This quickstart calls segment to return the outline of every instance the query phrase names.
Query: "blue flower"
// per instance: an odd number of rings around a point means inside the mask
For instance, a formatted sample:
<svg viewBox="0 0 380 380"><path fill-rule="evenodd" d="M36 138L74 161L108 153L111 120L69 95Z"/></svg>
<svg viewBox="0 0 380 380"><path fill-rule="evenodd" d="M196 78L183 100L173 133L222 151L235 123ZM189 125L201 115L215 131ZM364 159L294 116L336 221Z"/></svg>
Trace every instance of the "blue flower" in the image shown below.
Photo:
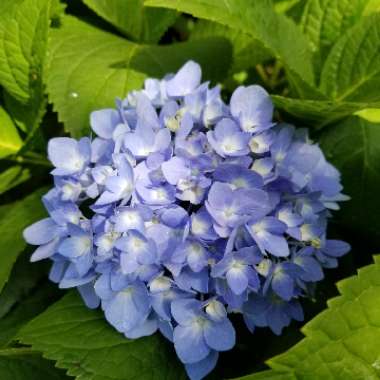
<svg viewBox="0 0 380 380"><path fill-rule="evenodd" d="M289 325L292 319L299 321L303 321L304 317L301 305L297 300L287 301L280 298L273 293L269 293L265 296L251 293L249 300L244 305L244 314L243 314L245 322L249 330L252 331L257 327L269 327L276 335L280 335L284 327Z"/></svg>
<svg viewBox="0 0 380 380"><path fill-rule="evenodd" d="M187 95L191 93L199 86L201 79L201 69L199 65L193 61L189 61L179 70L175 76L166 83L166 90L168 95L172 97L179 97Z"/></svg>
<svg viewBox="0 0 380 380"><path fill-rule="evenodd" d="M63 239L57 249L57 252L64 257L68 258L74 265L79 275L84 275L91 269L94 258L92 235L91 231L89 231L76 225L70 224L68 227L68 231L69 237Z"/></svg>
<svg viewBox="0 0 380 380"><path fill-rule="evenodd" d="M255 85L246 87L241 86L236 89L232 95L230 103L231 114L238 119L242 130L248 132L259 132L271 128L273 125L272 119L273 113L273 105L267 92L262 87Z"/></svg>
<svg viewBox="0 0 380 380"><path fill-rule="evenodd" d="M173 338L174 344L177 354L182 361L187 364L196 363L206 358L213 350L218 351L225 351L231 349L235 343L235 331L227 316L214 311L215 308L208 308L204 309L202 302L192 299L181 299L173 302L171 307L173 318L178 324L174 330Z"/></svg>
<svg viewBox="0 0 380 380"><path fill-rule="evenodd" d="M133 331L140 330L140 336L146 335L142 329L147 328L151 327L146 323L151 310L151 303L146 286L140 282L136 282L129 285L120 291L116 292L111 291L111 295L102 301L102 308L104 309L107 320L119 331L127 335L135 335Z"/></svg>
<svg viewBox="0 0 380 380"><path fill-rule="evenodd" d="M281 262L271 266L269 274L264 285L263 291L266 292L268 287L270 285L274 293L284 300L288 301L292 299L295 294L295 289L296 281L301 274L303 273L299 270L298 266L293 263L289 262Z"/></svg>
<svg viewBox="0 0 380 380"><path fill-rule="evenodd" d="M256 222L252 221L248 222L247 225L248 230L252 237L263 253L269 252L275 256L280 257L285 257L289 255L289 247L284 234L287 229L285 224L274 217L268 216Z"/></svg>
<svg viewBox="0 0 380 380"><path fill-rule="evenodd" d="M219 155L223 157L230 156L238 156L247 155L249 151L248 143L251 137L249 133L242 132L238 126L230 119L224 118L216 125L214 130L207 132L207 137L209 142L213 148Z"/></svg>
<svg viewBox="0 0 380 380"><path fill-rule="evenodd" d="M260 283L258 275L256 271L253 267L261 261L261 257L256 247L247 247L239 250L230 252L225 255L222 260L217 263L212 269L211 274L214 277L226 278L228 285L234 294L240 295L247 290L248 287L256 292L260 288Z"/></svg>
<svg viewBox="0 0 380 380"><path fill-rule="evenodd" d="M235 331L229 319L229 313L240 313L251 332L257 327L268 327L278 334L294 319L303 320L300 298L310 296L314 283L324 278L323 269L337 266L339 258L350 250L348 243L328 239L326 232L331 211L339 208L339 202L348 199L342 192L339 173L325 158L320 148L309 140L306 130L297 130L291 125L273 122L273 106L269 94L259 86L240 87L235 90L227 106L222 99L220 86L210 87L208 82L201 83L201 67L190 60L177 73L169 74L162 79L150 78L145 80L143 89L130 92L125 99L116 99L116 107L91 112L90 123L94 136L77 140L65 137L51 139L48 145L48 155L53 165L53 187L42 199L49 216L25 229L24 239L37 247L30 260L35 261L49 258L52 263L49 278L61 288L77 288L87 306L93 308L101 307L108 322L127 337L133 339L159 332L174 344L178 357L182 361L191 380L201 380L215 367L220 351L230 350L235 345Z"/></svg>
<svg viewBox="0 0 380 380"><path fill-rule="evenodd" d="M234 190L227 184L219 182L214 182L209 192L207 201L205 202L207 210L214 220L214 228L220 237L227 237L233 228L243 224L252 218L259 219L268 213L271 207L268 195L264 191L257 189L245 189L241 188Z"/></svg>
<svg viewBox="0 0 380 380"><path fill-rule="evenodd" d="M55 168L51 174L61 176L81 173L89 163L91 155L91 147L89 138L85 137L78 141L71 138L61 137L51 139L48 144L48 157L55 167Z"/></svg>

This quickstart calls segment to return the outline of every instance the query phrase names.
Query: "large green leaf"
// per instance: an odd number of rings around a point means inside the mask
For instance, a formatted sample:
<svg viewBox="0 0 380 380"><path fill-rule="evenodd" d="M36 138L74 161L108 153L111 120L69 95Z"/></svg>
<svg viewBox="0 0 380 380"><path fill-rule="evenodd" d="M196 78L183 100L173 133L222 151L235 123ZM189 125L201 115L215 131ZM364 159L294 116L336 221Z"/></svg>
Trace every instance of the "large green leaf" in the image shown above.
<svg viewBox="0 0 380 380"><path fill-rule="evenodd" d="M267 362L273 370L240 378L240 380L289 380L293 379L324 380L374 380L380 378L380 342L380 261L378 256L373 264L358 270L358 276L354 276L337 283L341 296L328 301L328 308L303 327L302 331L307 336L285 353L271 359Z"/></svg>
<svg viewBox="0 0 380 380"><path fill-rule="evenodd" d="M0 376L1 380L69 380L70 378L66 376L63 372L55 368L52 362L46 360L41 357L40 354L34 352L27 348L9 348L0 350Z"/></svg>
<svg viewBox="0 0 380 380"><path fill-rule="evenodd" d="M138 41L155 42L159 40L162 35L175 20L177 16L176 12L168 10L154 10L144 7L144 0L83 0L85 4L93 10L99 15L111 23L128 36Z"/></svg>
<svg viewBox="0 0 380 380"><path fill-rule="evenodd" d="M130 380L134 379L155 380L180 380L185 378L182 367L174 357L174 352L169 351L169 345L157 333L153 336L134 340L129 340L112 328L105 320L102 312L91 310L85 307L82 300L76 293L70 293L24 327L19 333L21 341L26 344L31 344L34 349L43 352L43 356L57 361L57 366L67 369L69 374L75 376L81 380Z"/></svg>
<svg viewBox="0 0 380 380"><path fill-rule="evenodd" d="M231 71L234 73L254 66L272 57L270 53L261 43L250 36L238 30L230 28L218 23L205 20L199 20L196 24L189 39L194 40L217 36L226 38L230 41L233 51L232 64Z"/></svg>
<svg viewBox="0 0 380 380"><path fill-rule="evenodd" d="M6 211L0 213L0 293L7 281L13 265L19 255L26 245L22 235L24 228L36 221L44 217L45 213L44 208L41 202L41 195L43 194L43 190L39 190L21 200L16 202L10 206L6 205Z"/></svg>
<svg viewBox="0 0 380 380"><path fill-rule="evenodd" d="M275 12L270 0L255 1L251 0L227 0L223 1L217 0L188 0L184 1L170 0L145 0L146 5L157 7L165 7L192 14L193 16L217 22L245 33L258 40L279 59L283 62L288 72L288 77L295 92L302 97L323 97L314 87L314 79L312 61L312 53L308 42L301 32L300 28L290 19L283 15Z"/></svg>
<svg viewBox="0 0 380 380"><path fill-rule="evenodd" d="M301 26L304 32L309 38L311 45L317 56L317 69L325 58L328 52L335 43L338 38L342 35L352 26L360 20L367 4L369 0L311 0L306 2L301 21Z"/></svg>
<svg viewBox="0 0 380 380"><path fill-rule="evenodd" d="M50 306L55 299L57 299L56 295L57 289L55 284L48 283L40 283L41 287L30 294L4 317L0 321L0 349L9 345L15 340L17 334L21 327L45 310L49 306ZM23 279L19 277L18 281L22 281ZM31 270L30 266L28 270Z"/></svg>
<svg viewBox="0 0 380 380"><path fill-rule="evenodd" d="M74 18L68 16L63 21L63 27L53 32L50 47L50 68L47 85L50 98L59 114L60 120L65 123L65 128L75 136L79 136L89 133L89 115L91 111L104 107L114 106L116 97L125 97L128 91L141 88L146 75L160 77L179 68L187 59L194 59L203 65L203 76L205 80L218 80L225 76L230 64L231 56L231 48L228 42L222 38L214 38L166 46L155 46L139 45L114 35L107 33Z"/></svg>
<svg viewBox="0 0 380 380"><path fill-rule="evenodd" d="M311 126L322 127L337 121L351 115L356 112L367 108L376 105L380 106L380 102L374 103L355 102L343 101L339 102L331 100L314 100L290 98L273 94L272 98L275 106L299 121L300 122Z"/></svg>
<svg viewBox="0 0 380 380"><path fill-rule="evenodd" d="M357 116L353 116L346 120L323 130L319 140L327 157L342 173L342 178L345 192L351 197L350 201L343 205L342 211L337 215L340 224L354 233L361 235L362 240L380 239L380 223L376 210L380 210L380 199L378 193L380 186L380 123L372 123Z"/></svg>
<svg viewBox="0 0 380 380"><path fill-rule="evenodd" d="M45 56L49 23L50 9L50 0L26 0L16 7L8 7L12 9L7 18L0 19L0 84L17 100L23 103L27 103L36 94L33 94L35 87L40 86L42 75L43 64Z"/></svg>
<svg viewBox="0 0 380 380"><path fill-rule="evenodd" d="M28 297L35 289L37 285L42 279L46 277L48 264L47 261L41 261L32 265L30 262L30 252L25 251L17 260L13 267L8 281L0 295L0 320L10 312L17 304L21 300Z"/></svg>
<svg viewBox="0 0 380 380"><path fill-rule="evenodd" d="M378 90L380 83L380 13L365 18L347 33L341 37L331 51L323 67L320 87L327 95L336 101L344 101L374 103L380 101L380 93Z"/></svg>
<svg viewBox="0 0 380 380"><path fill-rule="evenodd" d="M17 131L17 130L10 117L3 108L0 107L0 158L16 153L20 149L22 145L22 141Z"/></svg>

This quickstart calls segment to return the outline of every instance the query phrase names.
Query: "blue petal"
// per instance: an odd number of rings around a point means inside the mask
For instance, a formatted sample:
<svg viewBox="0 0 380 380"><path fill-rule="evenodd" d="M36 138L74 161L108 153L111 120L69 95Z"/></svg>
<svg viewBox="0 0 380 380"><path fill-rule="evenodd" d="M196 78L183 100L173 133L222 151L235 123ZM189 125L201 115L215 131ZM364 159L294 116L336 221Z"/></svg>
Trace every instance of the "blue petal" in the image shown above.
<svg viewBox="0 0 380 380"><path fill-rule="evenodd" d="M273 106L270 96L261 86L255 85L245 87L241 86L236 89L232 95L230 100L231 114L235 117L239 119L241 127L244 131L253 132L258 132L269 128L272 126Z"/></svg>
<svg viewBox="0 0 380 380"><path fill-rule="evenodd" d="M349 244L343 241L337 240L327 240L325 244L325 247L323 247L322 251L326 254L330 256L336 257L340 257L347 253L351 248Z"/></svg>
<svg viewBox="0 0 380 380"><path fill-rule="evenodd" d="M59 238L55 238L55 239L48 243L40 246L35 250L31 257L31 262L39 261L40 260L45 259L52 256L56 253L60 242Z"/></svg>
<svg viewBox="0 0 380 380"><path fill-rule="evenodd" d="M26 228L23 232L24 239L30 244L36 245L40 245L48 243L54 239L58 234L60 229L58 225L50 218L46 218L37 222Z"/></svg>
<svg viewBox="0 0 380 380"><path fill-rule="evenodd" d="M56 168L53 172L53 174L58 175L70 175L82 171L88 160L89 162L90 156L81 154L79 143L75 139L64 137L60 137L49 140L48 147L48 156L50 160Z"/></svg>
<svg viewBox="0 0 380 380"><path fill-rule="evenodd" d="M226 276L228 284L231 289L236 295L240 295L247 289L248 285L248 279L243 268L232 268L227 271Z"/></svg>
<svg viewBox="0 0 380 380"><path fill-rule="evenodd" d="M207 267L199 272L195 273L189 268L185 268L179 275L174 278L179 288L188 291L192 289L203 293L207 293L209 285L209 277Z"/></svg>
<svg viewBox="0 0 380 380"><path fill-rule="evenodd" d="M293 297L294 293L294 280L290 276L285 273L281 272L279 272L274 275L271 283L273 291L278 295L285 300L289 300Z"/></svg>
<svg viewBox="0 0 380 380"><path fill-rule="evenodd" d="M286 313L284 309L284 305L280 304L277 305L275 304L270 307L266 314L266 317L268 325L271 329L276 335L280 335L284 327L289 325L290 321L290 318Z"/></svg>
<svg viewBox="0 0 380 380"><path fill-rule="evenodd" d="M157 319L153 314L143 321L137 326L125 332L125 336L130 339L137 339L144 336L149 336L153 334L157 331L158 325Z"/></svg>
<svg viewBox="0 0 380 380"><path fill-rule="evenodd" d="M91 282L80 286L78 286L78 290L81 295L83 300L88 308L94 309L98 307L100 303L100 299L95 292L93 282Z"/></svg>
<svg viewBox="0 0 380 380"><path fill-rule="evenodd" d="M89 252L87 253L74 259L73 258L73 263L77 271L80 276L84 276L90 269L92 267L93 259L93 255Z"/></svg>
<svg viewBox="0 0 380 380"><path fill-rule="evenodd" d="M261 243L263 246L265 250L274 255L280 257L284 257L289 256L290 250L289 252L289 247L286 239L282 236L277 236L272 234L266 233L265 233L261 239Z"/></svg>
<svg viewBox="0 0 380 380"><path fill-rule="evenodd" d="M218 351L226 351L232 349L235 344L236 336L234 328L232 324L228 318L226 318L220 322L215 322L213 321L205 325L204 332L204 336L207 343L209 347Z"/></svg>
<svg viewBox="0 0 380 380"><path fill-rule="evenodd" d="M97 295L102 299L108 299L112 298L113 294L113 292L110 285L110 278L109 274L102 274L96 281L94 285L94 289Z"/></svg>
<svg viewBox="0 0 380 380"><path fill-rule="evenodd" d="M185 368L188 375L191 380L201 380L214 369L217 363L219 355L217 351L211 351L208 356L204 359L198 362L191 364L185 364Z"/></svg>
<svg viewBox="0 0 380 380"><path fill-rule="evenodd" d="M173 342L173 327L171 323L172 322L161 320L158 321L158 326L160 331L163 336L171 342Z"/></svg>
<svg viewBox="0 0 380 380"><path fill-rule="evenodd" d="M177 185L178 181L182 179L187 179L190 175L191 172L186 162L183 158L179 157L173 157L168 161L164 162L161 167L164 175L166 179L169 183L173 185Z"/></svg>
<svg viewBox="0 0 380 380"><path fill-rule="evenodd" d="M206 343L203 334L203 329L201 325L196 322L186 326L178 325L174 330L173 336L174 346L177 354L180 360L184 363L194 363L199 361L205 358L209 353L210 349Z"/></svg>
<svg viewBox="0 0 380 380"><path fill-rule="evenodd" d="M92 112L90 116L90 123L91 127L96 134L100 137L106 139L111 139L114 130L117 124L121 122L119 114L116 110L112 109L105 109Z"/></svg>
<svg viewBox="0 0 380 380"><path fill-rule="evenodd" d="M314 282L322 280L324 276L322 269L319 263L314 258L306 256L307 257L301 257L299 256L294 259L295 263L300 266L304 271L305 272L300 274L300 278L305 281L312 281Z"/></svg>
<svg viewBox="0 0 380 380"><path fill-rule="evenodd" d="M71 236L71 237L64 239L58 248L58 252L63 256L70 258L78 258L87 254L91 251L92 247L92 243L89 236Z"/></svg>
<svg viewBox="0 0 380 380"><path fill-rule="evenodd" d="M171 305L171 310L173 317L177 323L186 325L191 323L192 319L196 318L200 314L201 304L200 302L194 299L179 299L173 301Z"/></svg>
<svg viewBox="0 0 380 380"><path fill-rule="evenodd" d="M141 286L134 285L129 287L115 295L114 298L109 301L107 306L105 309L105 315L108 321L120 332L125 332L133 329L144 319L148 316L150 308L150 304L147 292L141 289Z"/></svg>
<svg viewBox="0 0 380 380"><path fill-rule="evenodd" d="M183 65L174 77L166 83L167 92L169 96L175 97L184 96L190 93L198 87L200 83L201 77L201 70L200 66L196 63L192 61L188 61L185 65Z"/></svg>
<svg viewBox="0 0 380 380"><path fill-rule="evenodd" d="M153 129L157 129L160 127L158 117L155 109L152 105L148 97L145 94L141 93L137 96L136 111L138 118L139 122Z"/></svg>
<svg viewBox="0 0 380 380"><path fill-rule="evenodd" d="M69 264L68 261L64 260L56 260L58 261L54 261L49 273L49 280L55 283L59 283L61 280Z"/></svg>

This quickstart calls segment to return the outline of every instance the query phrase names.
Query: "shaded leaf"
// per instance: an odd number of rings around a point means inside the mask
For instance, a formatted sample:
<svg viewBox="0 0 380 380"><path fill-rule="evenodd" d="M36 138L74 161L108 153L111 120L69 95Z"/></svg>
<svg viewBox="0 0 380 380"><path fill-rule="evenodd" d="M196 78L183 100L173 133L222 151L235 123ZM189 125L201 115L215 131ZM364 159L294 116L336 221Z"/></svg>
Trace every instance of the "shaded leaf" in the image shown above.
<svg viewBox="0 0 380 380"><path fill-rule="evenodd" d="M231 72L237 72L255 66L255 65L271 58L272 56L270 52L258 41L254 39L249 35L242 32L217 23L205 20L199 20L196 24L191 34L190 39L192 40L196 40L214 36L223 37L230 41L233 51Z"/></svg>
<svg viewBox="0 0 380 380"><path fill-rule="evenodd" d="M31 176L30 170L17 165L11 167L0 173L0 195L9 190L15 187L28 180Z"/></svg>
<svg viewBox="0 0 380 380"><path fill-rule="evenodd" d="M0 319L7 315L15 306L19 301L31 294L40 281L47 276L48 265L46 261L31 264L30 259L30 253L25 251L24 253L20 255L12 269L8 282L4 288L0 295Z"/></svg>
<svg viewBox="0 0 380 380"><path fill-rule="evenodd" d="M34 349L43 352L44 356L57 361L57 366L67 369L69 374L75 376L81 380L127 380L138 379L151 380L155 379L172 380L178 380L185 379L182 367L174 357L174 352L169 351L167 343L158 334L135 340L129 340L114 330L105 320L102 312L91 310L85 307L82 300L75 292L71 292L23 328L19 333L21 341L26 344L31 344Z"/></svg>
<svg viewBox="0 0 380 380"><path fill-rule="evenodd" d="M44 208L41 202L41 196L44 192L44 188L35 192L23 199L14 203L10 206L7 205L7 212L1 214L0 223L0 292L7 281L12 268L18 256L25 247L26 243L23 238L22 233L25 227L42 218L45 214Z"/></svg>
<svg viewBox="0 0 380 380"><path fill-rule="evenodd" d="M380 223L376 210L380 210L380 199L377 192L380 187L380 123L373 123L356 116L354 116L338 124L323 130L319 138L320 143L327 157L342 173L342 178L345 192L351 197L350 201L343 205L342 210L337 216L341 225L349 229L352 233L361 235L363 239L380 239Z"/></svg>
<svg viewBox="0 0 380 380"><path fill-rule="evenodd" d="M293 21L282 14L276 13L270 0L257 1L237 0L227 0L223 1L215 0L189 0L185 1L169 0L145 0L147 6L164 7L192 14L193 16L217 22L229 27L246 33L253 38L258 40L277 58L283 62L288 72L288 77L295 92L301 97L317 98L324 97L316 90L315 85L312 62L312 53L307 40L302 34L300 29Z"/></svg>
<svg viewBox="0 0 380 380"><path fill-rule="evenodd" d="M215 38L166 46L155 46L139 45L103 31L69 16L64 19L63 27L53 32L50 47L50 70L48 78L48 90L50 98L59 114L60 120L65 123L65 127L74 137L89 133L89 113L99 108L114 106L116 97L125 97L130 90L140 89L146 76L160 77L179 68L187 59L193 59L203 65L203 78L211 80L219 79L225 76L230 64L231 50L229 43L225 39Z"/></svg>
<svg viewBox="0 0 380 380"><path fill-rule="evenodd" d="M21 348L10 348L6 349L0 350L0 378L3 380L59 380L70 379L63 372L55 368L52 362L44 359L37 353L33 352L29 349Z"/></svg>
<svg viewBox="0 0 380 380"><path fill-rule="evenodd" d="M177 16L176 12L168 10L154 10L144 7L144 0L83 0L86 5L93 10L100 16L111 23L121 31L127 35L138 41L153 42L157 42L170 25L173 24Z"/></svg>
<svg viewBox="0 0 380 380"><path fill-rule="evenodd" d="M57 297L58 290L54 284L45 284L41 284L41 287L31 294L29 294L27 298L23 299L21 303L13 309L4 317L0 321L0 347L5 347L15 340L17 334L21 327L23 326L46 309ZM24 280L19 277L19 281Z"/></svg>

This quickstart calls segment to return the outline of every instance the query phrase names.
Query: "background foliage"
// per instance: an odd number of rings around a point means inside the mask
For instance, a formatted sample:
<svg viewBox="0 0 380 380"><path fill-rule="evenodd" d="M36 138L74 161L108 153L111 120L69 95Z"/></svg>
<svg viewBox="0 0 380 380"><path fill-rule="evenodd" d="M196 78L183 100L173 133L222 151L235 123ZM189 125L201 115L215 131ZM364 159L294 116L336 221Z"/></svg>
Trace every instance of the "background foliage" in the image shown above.
<svg viewBox="0 0 380 380"><path fill-rule="evenodd" d="M39 198L49 184L50 165L46 158L46 142L52 136L68 134L77 137L89 133L88 114L92 110L113 105L115 96L123 97L129 91L140 87L146 77L159 77L178 68L190 58L202 64L205 79L222 85L225 99L238 84L260 83L270 92L277 109L277 118L310 129L311 137L322 146L327 157L342 171L345 191L352 198L332 220L330 235L350 242L354 249L317 289L315 299L304 302L308 322L304 328L294 322L279 338L263 328L251 335L239 328L238 344L234 350L223 355L210 379L237 378L248 380L327 379L379 379L380 373L380 260L371 256L379 249L380 235L379 209L380 158L380 0L158 0L0 0L0 379L22 380L69 379L75 377L79 380L186 379L182 367L176 362L171 348L158 335L129 342L104 322L100 313L85 308L76 293L64 294L48 283L46 264L28 264L30 252L20 235L24 227L45 215ZM340 297L334 283L352 275L338 284Z"/></svg>

